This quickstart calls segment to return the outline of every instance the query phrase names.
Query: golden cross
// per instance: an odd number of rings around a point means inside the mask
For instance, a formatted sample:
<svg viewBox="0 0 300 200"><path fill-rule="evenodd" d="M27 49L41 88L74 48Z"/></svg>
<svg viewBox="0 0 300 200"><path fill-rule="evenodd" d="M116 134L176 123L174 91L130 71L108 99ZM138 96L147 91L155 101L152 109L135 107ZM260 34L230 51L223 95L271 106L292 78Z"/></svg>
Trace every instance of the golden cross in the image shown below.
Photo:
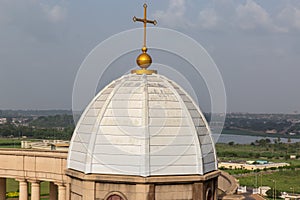
<svg viewBox="0 0 300 200"><path fill-rule="evenodd" d="M147 4L145 4L143 5L144 9L144 17L143 19L139 18L138 18L134 16L133 19L134 22L138 21L139 22L143 22L144 24L144 43L143 50L144 48L146 52L147 51L146 44L146 31L147 23L153 24L156 25L157 23L157 21L155 20L148 20L147 17Z"/></svg>

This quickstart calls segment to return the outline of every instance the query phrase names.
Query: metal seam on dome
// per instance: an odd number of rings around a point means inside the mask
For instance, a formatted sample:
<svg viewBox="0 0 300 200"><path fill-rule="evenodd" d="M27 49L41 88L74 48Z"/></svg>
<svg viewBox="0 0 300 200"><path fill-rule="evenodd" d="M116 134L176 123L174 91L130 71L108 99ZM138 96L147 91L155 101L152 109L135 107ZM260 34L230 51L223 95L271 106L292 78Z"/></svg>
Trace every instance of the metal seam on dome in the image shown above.
<svg viewBox="0 0 300 200"><path fill-rule="evenodd" d="M144 92L143 90L145 100L144 101L144 125L143 123L145 134L144 132L145 142L144 146L145 150L144 160L145 164L144 165L145 169L143 170L145 174L143 174L145 177L151 175L150 172L150 143L149 124L149 114L148 93L148 83L147 76L145 75L142 76L144 87Z"/></svg>
<svg viewBox="0 0 300 200"><path fill-rule="evenodd" d="M203 121L208 132L208 133L204 135L208 135L210 138L212 148L215 160L215 169L217 169L217 162L216 151L213 138L212 139L212 134L210 133L212 133L210 129L210 127L205 117L200 108L195 102L181 86L176 83L177 82L172 81L172 84L176 85L191 101L195 108L197 110L201 117ZM200 147L202 146L200 141ZM203 163L205 163L204 160L203 161ZM201 137L200 136L200 135L197 136ZM198 134L198 130L197 133ZM203 159L205 158L201 158Z"/></svg>
<svg viewBox="0 0 300 200"><path fill-rule="evenodd" d="M122 79L127 77L123 76L120 78L116 80L120 80L120 83L115 85L115 87L108 97L106 98L105 102L102 107L101 106L100 112L97 117L95 124L94 122L93 130L97 125L95 133L92 130L90 141L87 147L88 155L91 154L91 159L89 163L86 161L85 173L89 173L93 170L91 168L92 166L93 152L94 151L95 143L98 131L100 127L99 124L100 124L102 119L103 119L104 112L105 112L108 105L115 93L116 92L112 92L115 91L120 88L121 84L126 80L122 80ZM102 95L97 95L97 97L100 97ZM93 101L94 104L96 102L94 101ZM109 84L110 86L112 85L110 84ZM93 136L94 138L94 139L92 138ZM106 90L101 90L104 91ZM105 110L104 108L105 106ZM98 122L100 123L97 123Z"/></svg>
<svg viewBox="0 0 300 200"><path fill-rule="evenodd" d="M186 106L183 106L182 109L184 109L185 112L188 117L188 121L189 121L191 126L190 126L194 131L195 134L196 132L196 137L195 135L193 136L195 141L199 145L197 149L196 147L196 152L198 153L197 158L197 170L196 170L199 174L203 175L203 168L204 170L203 163L203 159L201 164L200 162L199 164L199 158L202 154L201 143L199 140L198 133L194 124L191 116ZM182 99L175 88L169 82L169 81L163 78L164 82L169 85L169 87L173 92L177 98L182 104L183 105L185 105L184 101ZM161 78L163 77L161 76L160 76Z"/></svg>
<svg viewBox="0 0 300 200"><path fill-rule="evenodd" d="M76 133L72 135L71 141L77 136L80 137L78 133L78 130L80 126L81 122L84 118L89 110L89 109L93 104L97 98L103 94L103 92L113 84L122 78L121 76L120 78L113 81L101 90L90 102L85 109L81 115L75 128L73 133ZM67 167L70 168L70 164L69 160L71 161L73 145L72 142L69 148L69 150L67 162ZM87 150L88 149L85 145L85 149Z"/></svg>

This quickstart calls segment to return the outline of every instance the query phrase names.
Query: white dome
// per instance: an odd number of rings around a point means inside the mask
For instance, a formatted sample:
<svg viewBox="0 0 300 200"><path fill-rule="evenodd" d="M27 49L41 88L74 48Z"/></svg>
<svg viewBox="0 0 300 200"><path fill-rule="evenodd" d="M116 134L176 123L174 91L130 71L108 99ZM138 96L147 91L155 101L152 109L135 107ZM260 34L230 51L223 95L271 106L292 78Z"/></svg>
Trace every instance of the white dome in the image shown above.
<svg viewBox="0 0 300 200"><path fill-rule="evenodd" d="M211 171L217 170L217 164L215 150L214 146L208 125L203 115L198 107L187 93L174 82L161 75L144 75L128 74L112 82L100 92L97 95L86 108L79 121L73 134L70 146L67 163L68 168L73 169L88 174L112 174L145 176L162 175L177 175L198 174L202 175Z"/></svg>

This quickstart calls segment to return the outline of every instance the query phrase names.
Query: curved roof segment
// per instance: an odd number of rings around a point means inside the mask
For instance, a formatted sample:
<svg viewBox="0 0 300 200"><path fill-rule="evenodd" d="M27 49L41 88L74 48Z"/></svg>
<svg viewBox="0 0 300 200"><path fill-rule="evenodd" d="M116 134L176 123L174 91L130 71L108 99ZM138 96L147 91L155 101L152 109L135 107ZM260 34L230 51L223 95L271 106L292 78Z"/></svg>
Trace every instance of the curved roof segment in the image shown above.
<svg viewBox="0 0 300 200"><path fill-rule="evenodd" d="M197 174L202 175L206 173L217 169L217 163L214 145L207 122L199 108L185 91L175 83L162 75L142 75L130 74L121 77L108 85L100 92L96 96L87 107L80 119L73 134L69 150L67 167L88 174L108 174L135 175L144 177L158 175L178 175Z"/></svg>

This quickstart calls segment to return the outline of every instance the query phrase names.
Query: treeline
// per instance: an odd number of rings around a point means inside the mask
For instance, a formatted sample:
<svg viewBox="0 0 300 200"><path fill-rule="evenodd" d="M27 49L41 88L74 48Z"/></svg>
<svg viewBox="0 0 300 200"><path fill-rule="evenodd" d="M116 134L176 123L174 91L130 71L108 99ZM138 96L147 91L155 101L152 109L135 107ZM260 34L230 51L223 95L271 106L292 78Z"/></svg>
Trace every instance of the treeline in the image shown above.
<svg viewBox="0 0 300 200"><path fill-rule="evenodd" d="M64 115L46 116L42 116L37 118L30 121L25 125L15 124L10 120L6 123L0 125L0 137L24 137L39 139L62 139L67 140L71 138L74 128L74 124L72 115L62 114Z"/></svg>
<svg viewBox="0 0 300 200"><path fill-rule="evenodd" d="M232 128L246 129L260 132L264 132L268 130L276 130L278 133L286 129L284 128L291 126L292 124L291 122L286 119L276 119L278 120L272 119L260 119L240 118L231 118L227 117L225 123L225 128L229 129Z"/></svg>
<svg viewBox="0 0 300 200"><path fill-rule="evenodd" d="M1 125L0 128L0 136L3 137L20 137L20 138L25 136L29 138L42 139L61 139L68 140L71 138L74 128L74 126L65 127L60 129L54 128L35 128L23 126L18 126L18 127L11 125Z"/></svg>
<svg viewBox="0 0 300 200"><path fill-rule="evenodd" d="M50 128L65 127L74 126L73 116L72 115L68 115L64 114L64 115L46 116L42 116L35 119L30 122L29 121L29 126L40 127L46 128Z"/></svg>
<svg viewBox="0 0 300 200"><path fill-rule="evenodd" d="M71 110L0 110L0 117L3 118L8 118L23 117L40 116L60 115L65 115L63 114L69 115L73 114Z"/></svg>
<svg viewBox="0 0 300 200"><path fill-rule="evenodd" d="M272 159L276 159L283 158L286 160L287 160L291 157L289 156L291 155L285 154L274 152L253 152L241 151L237 152L227 151L220 151L222 152L217 152L217 156L220 157L225 157L242 158L247 158L252 159L254 158L258 159L264 157L262 158ZM300 157L300 155L297 155L297 157Z"/></svg>

